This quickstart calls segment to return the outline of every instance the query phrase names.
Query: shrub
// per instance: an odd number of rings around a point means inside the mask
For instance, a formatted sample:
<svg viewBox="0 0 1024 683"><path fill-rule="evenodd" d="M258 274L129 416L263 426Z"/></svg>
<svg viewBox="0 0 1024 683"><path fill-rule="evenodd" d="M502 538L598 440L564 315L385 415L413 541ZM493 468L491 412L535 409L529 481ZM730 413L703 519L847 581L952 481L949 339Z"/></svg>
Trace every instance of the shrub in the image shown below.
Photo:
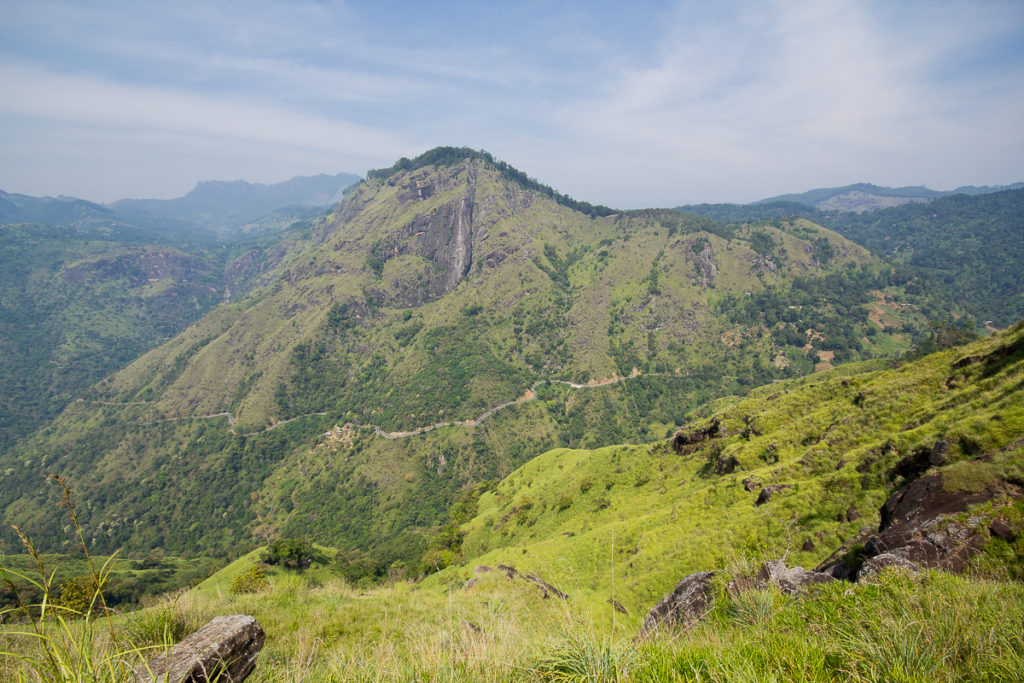
<svg viewBox="0 0 1024 683"><path fill-rule="evenodd" d="M293 538L280 538L270 543L260 559L267 565L278 566L288 569L304 570L310 567L313 562L326 563L327 559L321 552L317 550L309 540Z"/></svg>
<svg viewBox="0 0 1024 683"><path fill-rule="evenodd" d="M262 568L258 566L254 566L235 577L231 584L229 589L232 594L240 594L255 593L264 589L269 585Z"/></svg>
<svg viewBox="0 0 1024 683"><path fill-rule="evenodd" d="M59 605L82 615L88 614L94 607L99 589L93 576L79 576L66 580L61 586Z"/></svg>
<svg viewBox="0 0 1024 683"><path fill-rule="evenodd" d="M377 561L359 549L339 550L335 557L334 571L353 584L361 585L370 582L380 574L380 567Z"/></svg>

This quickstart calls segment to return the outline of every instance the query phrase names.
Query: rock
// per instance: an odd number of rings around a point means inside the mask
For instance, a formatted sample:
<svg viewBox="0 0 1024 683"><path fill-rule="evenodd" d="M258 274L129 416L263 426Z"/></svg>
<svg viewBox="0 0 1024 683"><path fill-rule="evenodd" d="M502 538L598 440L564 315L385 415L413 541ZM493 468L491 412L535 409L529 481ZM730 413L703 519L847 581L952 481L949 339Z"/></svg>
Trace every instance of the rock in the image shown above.
<svg viewBox="0 0 1024 683"><path fill-rule="evenodd" d="M463 585L463 589L469 589L473 587L478 583L478 579L474 577L466 581Z"/></svg>
<svg viewBox="0 0 1024 683"><path fill-rule="evenodd" d="M531 582L539 586L541 590L543 599L547 599L553 595L565 601L569 596L552 585L544 581L534 574L523 575L513 567L499 563L496 568L504 573L509 580L521 579L525 581Z"/></svg>
<svg viewBox="0 0 1024 683"><path fill-rule="evenodd" d="M528 574L525 578L541 587L542 595L542 599L548 599L552 593L553 594L560 599L565 600L569 598L569 596L545 581L533 574Z"/></svg>
<svg viewBox="0 0 1024 683"><path fill-rule="evenodd" d="M920 571L919 567L908 559L900 554L894 553L883 553L867 559L858 572L856 577L858 581L873 578L879 574L882 570L888 567L894 567L916 573Z"/></svg>
<svg viewBox="0 0 1024 683"><path fill-rule="evenodd" d="M1008 543L1013 543L1017 537L1014 531L1005 521L998 519L994 519L989 525L988 529L991 535L994 537L1000 538Z"/></svg>
<svg viewBox="0 0 1024 683"><path fill-rule="evenodd" d="M886 566L897 566L916 571L931 568L962 573L968 566L970 558L978 552L987 540L983 516L977 516L964 523L954 517L971 506L1001 496L1019 498L1024 492L1018 485L1002 481L975 492L946 491L942 473L933 473L919 478L895 492L880 508L880 523L876 533L862 531L857 539L851 539L816 569L838 578L859 579L874 576ZM859 553L860 567L847 556L854 547L862 544L863 550ZM989 523L989 533L995 524L996 520Z"/></svg>
<svg viewBox="0 0 1024 683"><path fill-rule="evenodd" d="M947 462L950 446L949 441L945 439L940 439L934 444L929 455L929 464L934 467L943 465Z"/></svg>
<svg viewBox="0 0 1024 683"><path fill-rule="evenodd" d="M217 616L203 627L177 644L169 654L155 657L134 671L136 683L147 683L153 681L173 681L183 683L208 683L213 680L222 683L239 683L245 680L255 667L258 655L265 641L265 633L256 618L246 615Z"/></svg>
<svg viewBox="0 0 1024 683"><path fill-rule="evenodd" d="M859 512L856 508L851 506L848 509L846 513L846 520L849 522L855 521L861 518L861 514Z"/></svg>
<svg viewBox="0 0 1024 683"><path fill-rule="evenodd" d="M753 477L748 477L743 479L742 483L744 487L748 492L752 492L757 489L762 487L763 485L760 480Z"/></svg>
<svg viewBox="0 0 1024 683"><path fill-rule="evenodd" d="M733 473L740 464L739 460L733 456L730 456L726 458L720 458L715 462L714 467L716 474L725 475Z"/></svg>
<svg viewBox="0 0 1024 683"><path fill-rule="evenodd" d="M486 565L479 565L474 568L474 577L478 577L483 574L488 573L493 571L492 568Z"/></svg>
<svg viewBox="0 0 1024 683"><path fill-rule="evenodd" d="M778 485L773 485L762 488L754 505L759 506L768 502L776 492L787 489L792 488L792 485L782 484Z"/></svg>
<svg viewBox="0 0 1024 683"><path fill-rule="evenodd" d="M835 580L831 575L815 571L810 571L800 567L787 568L783 560L773 560L764 563L758 573L756 578L760 587L764 585L774 585L779 587L782 592L791 595L801 592L808 585L831 582Z"/></svg>
<svg viewBox="0 0 1024 683"><path fill-rule="evenodd" d="M814 540L809 538L802 544L801 549L802 551L807 552L812 551L816 546Z"/></svg>
<svg viewBox="0 0 1024 683"><path fill-rule="evenodd" d="M674 590L663 598L647 615L638 634L638 639L645 639L659 631L665 631L680 627L688 627L702 618L712 606L714 595L713 578L717 572L699 572L690 575L681 580Z"/></svg>
<svg viewBox="0 0 1024 683"><path fill-rule="evenodd" d="M614 610L624 615L628 615L626 608L620 603L613 598L609 598L607 602L612 606Z"/></svg>
<svg viewBox="0 0 1024 683"><path fill-rule="evenodd" d="M515 568L507 565L502 564L498 564L496 567L498 570L504 572L509 580L513 580L516 578L524 578Z"/></svg>
<svg viewBox="0 0 1024 683"><path fill-rule="evenodd" d="M717 418L713 418L707 427L701 428L688 433L685 433L681 430L675 434L672 443L673 449L678 453L690 450L685 447L690 446L694 446L709 439L724 435L720 422Z"/></svg>

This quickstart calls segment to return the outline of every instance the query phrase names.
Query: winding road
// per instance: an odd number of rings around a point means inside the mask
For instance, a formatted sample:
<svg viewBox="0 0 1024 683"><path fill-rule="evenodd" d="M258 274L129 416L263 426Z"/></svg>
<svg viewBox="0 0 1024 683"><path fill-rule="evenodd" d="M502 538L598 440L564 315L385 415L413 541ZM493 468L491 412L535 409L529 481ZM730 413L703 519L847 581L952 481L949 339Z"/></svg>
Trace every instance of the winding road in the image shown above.
<svg viewBox="0 0 1024 683"><path fill-rule="evenodd" d="M577 390L602 387L645 376L678 377L667 373L642 373L635 368L628 376L615 375L610 378L579 383L556 379L538 380L519 398L492 407L474 419L441 422L407 431L386 432L379 425L352 423L353 428L371 428L377 436L387 439L401 439L415 436L446 427L475 427L496 413L511 406L522 404L537 399L536 387L547 383L564 385ZM229 412L219 412L204 415L173 417L156 420L152 424L175 421L227 418L231 433L236 436L254 436L268 432L296 420L316 416L325 416L327 412L318 412L301 415L277 422L257 431L238 434L235 428L237 423L236 417ZM76 403L85 403L109 406L126 406L151 405L147 402L133 402L119 403L103 401L85 401L79 398Z"/></svg>

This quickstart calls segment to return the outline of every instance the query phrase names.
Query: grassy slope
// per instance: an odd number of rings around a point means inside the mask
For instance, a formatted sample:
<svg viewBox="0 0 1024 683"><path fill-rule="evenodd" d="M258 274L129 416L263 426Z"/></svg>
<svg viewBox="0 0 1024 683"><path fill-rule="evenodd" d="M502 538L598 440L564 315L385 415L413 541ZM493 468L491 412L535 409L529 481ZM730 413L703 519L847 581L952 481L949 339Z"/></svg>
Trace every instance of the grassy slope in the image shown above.
<svg viewBox="0 0 1024 683"><path fill-rule="evenodd" d="M270 568L268 588L256 594L232 595L228 589L234 577L257 563L258 551L240 558L186 594L117 622L117 630L138 635L142 623L191 630L217 614L244 613L256 616L269 634L253 680L474 681L663 680L849 680L853 681L1020 680L1024 643L1018 624L1024 616L1024 592L1018 582L998 581L1020 571L1024 552L1024 502L991 501L964 515L1000 516L1019 532L1014 545L993 538L974 566L978 576L883 574L876 582L812 587L805 596L788 597L770 589L730 598L723 592L726 580L790 549L788 564L813 564L863 525L874 526L877 506L900 482L885 474L900 455L943 436L952 441L951 462L943 468L949 485L967 491L999 478L1024 481L1024 323L1008 332L897 367L851 366L710 403L692 415L696 426L718 416L730 433L685 456L666 451L663 443L588 451L559 449L533 459L480 499L476 516L465 527L464 562L416 583L401 581L372 589L355 590L322 565L302 574ZM713 609L700 625L685 633L641 643L631 640L645 613L682 575L705 569L724 569ZM473 565L501 562L534 571L572 595L568 601L543 600L535 586L492 572L464 588ZM795 485L758 509L738 481L747 475ZM743 471L721 476L705 469L710 449L720 457L736 456ZM617 614L606 601L612 596L627 607L628 615ZM772 443L780 461L768 465L761 457ZM844 521L851 505L864 515L855 524ZM22 652L25 645L3 634L3 645ZM817 548L804 552L791 549L811 537ZM762 434L741 435L748 424ZM964 357L977 361L954 367Z"/></svg>
<svg viewBox="0 0 1024 683"><path fill-rule="evenodd" d="M696 680L978 680L1019 680L1024 643L1017 625L1024 614L1024 594L1019 584L982 578L1011 576L1024 559L1024 537L1011 546L994 538L975 564L978 577L883 575L878 582L814 587L806 597L787 597L768 589L730 598L722 591L704 623L685 634L646 643L630 642L646 612L681 577L695 570L724 569L720 589L729 577L789 551L788 564L813 565L863 526L877 526L876 508L900 482L885 474L901 455L944 436L953 442L952 463L943 468L950 485L967 491L998 478L1024 480L1024 324L1007 333L897 367L852 366L756 390L748 398L718 400L694 414L695 425L717 415L731 434L685 456L666 451L662 442L644 446L550 451L519 468L479 501L477 516L465 526L464 562L414 584L404 582L360 592L320 569L304 576L274 570L267 592L233 597L226 589L233 577L256 562L256 552L238 560L186 596L184 609L196 623L216 614L240 611L256 615L268 630L268 645L255 680L305 676L312 680ZM536 588L492 571L470 588L461 587L475 565L501 562L534 572L572 595L569 601L542 600ZM739 481L747 476L795 485L758 509ZM969 513L1000 517L1024 529L1024 502L996 501ZM738 458L744 471L720 476L707 470L707 450ZM772 443L780 461L767 465L760 457ZM744 416L762 435L743 438ZM959 369L952 364L971 355L983 360ZM617 614L606 600L614 596L629 613ZM854 523L845 521L850 506L864 515ZM809 538L817 545L811 552L795 549Z"/></svg>
<svg viewBox="0 0 1024 683"><path fill-rule="evenodd" d="M877 508L902 481L886 474L897 461L920 446L930 447L939 437L951 440L953 462L944 468L950 485L976 491L997 478L1024 481L1024 326L965 348L953 349L895 369L848 366L802 380L765 386L742 399L723 399L699 410L699 422L716 416L731 436L712 440L695 453L680 456L661 444L611 447L591 451L558 449L533 459L480 498L477 517L466 526L463 551L470 565L503 563L538 571L554 584L572 585L580 600L612 616L605 602L611 596L626 606L635 620L685 574L789 553L790 563L813 567L863 527L877 527ZM1007 346L1015 351L1003 364L952 369L952 363L967 356L981 356ZM791 484L763 506L755 507L756 492L748 492L741 483L749 476L768 484ZM738 461L737 471L726 475L715 474L708 463L733 457ZM442 571L436 582L468 577L469 566ZM742 436L747 419L759 435ZM976 459L978 452L992 456L983 462ZM813 550L800 550L806 541L813 542ZM849 522L851 508L862 515Z"/></svg>

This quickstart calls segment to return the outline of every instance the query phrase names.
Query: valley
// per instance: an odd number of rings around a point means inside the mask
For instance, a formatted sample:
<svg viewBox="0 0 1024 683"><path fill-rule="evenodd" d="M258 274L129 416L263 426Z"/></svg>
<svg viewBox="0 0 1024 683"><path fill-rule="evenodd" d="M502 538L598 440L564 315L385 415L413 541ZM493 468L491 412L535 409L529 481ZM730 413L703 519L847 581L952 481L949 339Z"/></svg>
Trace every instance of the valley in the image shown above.
<svg viewBox="0 0 1024 683"><path fill-rule="evenodd" d="M1020 274L1016 270L1024 189L946 196L853 214L794 195L755 205L619 211L572 200L482 151L441 147L368 173L324 213L305 211L275 218L168 232L170 204L128 204L151 215L137 227L78 206L75 226L4 225L5 394L0 486L7 614L86 570L82 555L113 559L112 601L183 636L217 614L252 613L269 633L254 679L609 680L733 680L749 667L810 679L886 680L908 662L895 658L875 671L859 668L900 614L929 614L927 621L980 619L1001 635L1020 613L1024 491ZM877 553L895 496L930 483L960 502L928 522L961 533L963 543L935 554L895 548L914 572L856 576ZM687 636L635 640L649 612L681 579L716 571L708 609L687 625ZM904 650L919 659L937 639L953 638L991 677L1005 676L1024 648L1011 634L995 644L929 625ZM757 574L777 559L831 573L821 586L791 593ZM268 544L284 538L319 547L307 570L277 568L261 560ZM860 615L845 641L825 629L867 601L879 612ZM128 615L109 627L137 644L160 645ZM935 670L954 680L966 670L944 658ZM1007 612L978 614L977 606L999 600ZM57 584L28 579L60 566ZM152 595L187 583L193 590L161 599ZM68 500L49 476L59 474L74 496ZM26 535L39 562L21 554Z"/></svg>

